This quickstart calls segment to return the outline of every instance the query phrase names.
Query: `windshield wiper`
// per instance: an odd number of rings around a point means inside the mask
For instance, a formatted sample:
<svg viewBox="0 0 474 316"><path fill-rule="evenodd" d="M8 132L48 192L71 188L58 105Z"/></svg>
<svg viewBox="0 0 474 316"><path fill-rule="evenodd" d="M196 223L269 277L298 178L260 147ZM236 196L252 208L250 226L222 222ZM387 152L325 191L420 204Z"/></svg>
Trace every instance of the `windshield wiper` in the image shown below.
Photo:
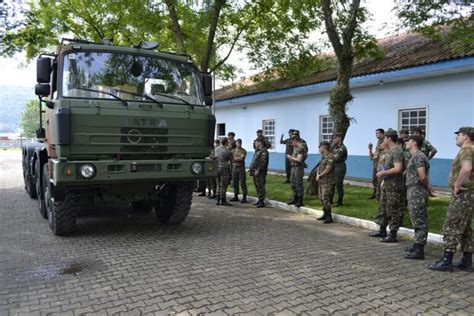
<svg viewBox="0 0 474 316"><path fill-rule="evenodd" d="M191 105L192 107L192 104L182 98L176 96L163 93L153 92L155 93L152 93L157 95L166 97L180 101L186 104L187 105Z"/></svg>
<svg viewBox="0 0 474 316"><path fill-rule="evenodd" d="M156 103L162 108L164 105L164 104L152 97L144 93L145 94L140 94L132 92L131 92L124 90L114 88L113 90L119 92L126 93L135 96L144 97L149 100Z"/></svg>
<svg viewBox="0 0 474 316"><path fill-rule="evenodd" d="M93 92L105 94L111 96L115 99L121 101L124 105L124 106L128 107L128 103L126 101L114 94L103 90L97 89L93 89L81 87L73 86L74 89L76 89Z"/></svg>

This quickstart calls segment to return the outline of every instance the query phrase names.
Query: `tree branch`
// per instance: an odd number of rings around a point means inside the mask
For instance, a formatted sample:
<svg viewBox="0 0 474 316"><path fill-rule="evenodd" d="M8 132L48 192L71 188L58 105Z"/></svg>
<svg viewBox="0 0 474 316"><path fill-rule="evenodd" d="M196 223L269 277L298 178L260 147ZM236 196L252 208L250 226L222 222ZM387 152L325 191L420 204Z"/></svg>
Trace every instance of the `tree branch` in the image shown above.
<svg viewBox="0 0 474 316"><path fill-rule="evenodd" d="M201 71L206 72L209 68L210 60L214 45L214 40L217 27L222 7L223 7L227 0L215 0L214 6L211 18L210 25L206 47L205 52L203 58L201 62Z"/></svg>
<svg viewBox="0 0 474 316"><path fill-rule="evenodd" d="M322 7L323 11L326 30L330 41L337 57L341 60L343 52L343 47L340 40L339 36L336 30L332 16L331 0L322 0Z"/></svg>
<svg viewBox="0 0 474 316"><path fill-rule="evenodd" d="M171 20L172 20L172 28L178 48L179 52L185 54L186 54L186 48L185 46L183 33L180 25L176 10L176 1L174 0L165 0L165 3L168 8Z"/></svg>
<svg viewBox="0 0 474 316"><path fill-rule="evenodd" d="M343 35L344 39L344 43L343 44L345 48L352 47L352 39L354 35L355 30L357 26L357 15L359 8L360 4L360 0L353 0L352 2L349 21L348 22L348 26L344 32Z"/></svg>

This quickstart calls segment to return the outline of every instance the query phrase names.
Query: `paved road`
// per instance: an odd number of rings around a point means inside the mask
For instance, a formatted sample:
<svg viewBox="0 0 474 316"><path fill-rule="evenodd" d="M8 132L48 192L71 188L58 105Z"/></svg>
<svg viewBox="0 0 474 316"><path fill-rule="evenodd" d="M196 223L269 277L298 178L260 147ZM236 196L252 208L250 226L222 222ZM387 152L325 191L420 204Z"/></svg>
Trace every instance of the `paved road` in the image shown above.
<svg viewBox="0 0 474 316"><path fill-rule="evenodd" d="M190 216L181 227L169 227L158 224L152 214L137 214L133 219L127 218L128 208L104 208L86 211L78 221L78 234L67 238L53 236L36 209L36 201L29 199L22 187L19 153L0 152L0 314L44 314L48 313L71 314L91 313L98 314L195 314L202 313L225 314L247 313L251 315L260 314L377 314L387 313L408 314L422 313L437 314L474 314L474 272L439 273L426 270L426 264L440 256L441 249L432 249L426 261L408 261L400 258L408 241L387 246L367 237L367 231L338 224L328 226L318 223L311 217L270 209L258 210L240 205L229 208L216 207L206 199L195 197Z"/></svg>

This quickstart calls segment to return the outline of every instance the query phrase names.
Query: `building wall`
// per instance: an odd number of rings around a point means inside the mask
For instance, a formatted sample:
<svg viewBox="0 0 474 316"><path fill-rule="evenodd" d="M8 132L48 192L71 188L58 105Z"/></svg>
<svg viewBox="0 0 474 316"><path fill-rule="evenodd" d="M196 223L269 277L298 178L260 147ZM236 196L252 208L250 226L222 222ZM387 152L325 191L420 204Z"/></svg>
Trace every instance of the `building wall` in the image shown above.
<svg viewBox="0 0 474 316"><path fill-rule="evenodd" d="M461 126L474 126L474 71L466 73L445 75L436 77L387 83L353 89L354 100L349 107L348 116L355 118L344 140L349 152L348 165L348 176L360 178L371 178L371 163L368 158L367 143L375 141L374 130L380 127L386 129L390 127L398 129L399 109L427 107L427 138L438 150L438 154L431 162L430 179L435 186L446 186L450 164L458 150L454 142L454 131ZM262 128L262 120L275 119L275 135L277 146L271 150L270 169L284 170L283 161L285 146L277 143L281 134L287 135L288 128L299 129L302 137L307 141L310 155L308 159L309 171L319 159L318 151L319 135L319 120L321 115L328 115L327 104L329 97L329 92L287 98L248 104L239 104L216 108L217 123L226 123L226 132L233 131L242 139L244 148L252 152L252 142L255 137L255 131Z"/></svg>

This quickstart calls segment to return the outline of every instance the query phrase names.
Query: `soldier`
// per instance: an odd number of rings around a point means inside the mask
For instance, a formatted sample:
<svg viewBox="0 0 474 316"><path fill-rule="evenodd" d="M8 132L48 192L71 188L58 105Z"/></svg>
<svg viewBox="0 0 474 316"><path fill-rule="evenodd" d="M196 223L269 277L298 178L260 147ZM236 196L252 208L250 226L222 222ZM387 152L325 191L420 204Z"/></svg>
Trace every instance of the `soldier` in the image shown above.
<svg viewBox="0 0 474 316"><path fill-rule="evenodd" d="M265 207L264 198L265 200L265 187L266 177L268 170L269 157L267 149L264 145L264 142L262 138L257 138L254 143L256 149L254 153L250 167L250 173L253 177L258 199L257 203L253 204L258 208Z"/></svg>
<svg viewBox="0 0 474 316"><path fill-rule="evenodd" d="M282 144L286 146L285 151L285 165L286 181L283 183L290 183L291 169L291 165L290 161L287 157L287 155L292 155L293 153L293 148L291 144L291 138L292 134L295 130L290 128L288 132L289 136L287 139L283 139L284 135L285 134L282 134L280 140L280 144Z"/></svg>
<svg viewBox="0 0 474 316"><path fill-rule="evenodd" d="M233 150L233 159L232 166L233 166L232 173L233 171L232 179L233 177L234 197L229 201L234 202L240 201L238 200L239 190L239 183L241 184L243 197L242 198L241 203L247 203L247 189L246 178L245 159L247 154L246 150L242 146L242 140L237 138L236 145L236 149Z"/></svg>
<svg viewBox="0 0 474 316"><path fill-rule="evenodd" d="M409 130L402 128L399 132L399 140L400 138L403 142L404 143L408 142L409 138ZM405 149L404 147L403 149Z"/></svg>
<svg viewBox="0 0 474 316"><path fill-rule="evenodd" d="M401 223L403 204L403 194L404 186L403 182L404 160L403 150L397 146L397 142L398 136L397 131L390 129L385 133L384 142L389 150L384 157L384 162L380 165L381 170L376 173L377 178L382 178L379 211L379 215L375 222L380 225L380 231L376 233L371 233L370 237L382 237L381 242L388 243L392 243L397 242L397 233ZM388 224L390 227L390 233L387 237L386 229Z"/></svg>
<svg viewBox="0 0 474 316"><path fill-rule="evenodd" d="M299 139L299 141L301 145L305 151L305 156L307 156L308 152L308 148L307 143L304 139L302 139L300 135L300 131L298 130L294 130L294 134L296 134ZM306 159L306 157L304 158Z"/></svg>
<svg viewBox="0 0 474 316"><path fill-rule="evenodd" d="M271 144L267 137L266 138L263 134L263 131L260 129L256 131L257 136L255 140L254 141L254 149L256 149L255 141L258 139L260 139L262 141L263 145L266 149L270 149L271 148Z"/></svg>
<svg viewBox="0 0 474 316"><path fill-rule="evenodd" d="M293 149L292 155L287 155L287 159L289 159L291 163L291 185L293 192L293 199L286 204L290 205L294 205L299 208L299 207L303 206L304 188L303 184L303 180L305 164L305 151L300 142L299 136L295 133L291 137L291 142Z"/></svg>
<svg viewBox="0 0 474 316"><path fill-rule="evenodd" d="M412 129L412 133L413 135L422 136L424 141L420 149L427 157L429 161L430 160L436 155L437 151L437 149L425 138L425 134L422 128L420 127L416 127ZM434 197L436 196L433 192L431 187L430 186L429 192L429 196ZM430 166L428 163L428 167L427 172L429 172L429 168Z"/></svg>
<svg viewBox="0 0 474 316"><path fill-rule="evenodd" d="M330 146L329 142L324 141L320 143L319 149L321 156L321 160L318 165L317 170L317 174L316 179L318 182L318 194L321 202L323 206L323 215L316 220L323 220L323 223L328 224L333 222L331 211L331 205L330 200L334 187L333 182L333 174L335 162L329 150Z"/></svg>
<svg viewBox="0 0 474 316"><path fill-rule="evenodd" d="M406 147L409 152L410 156L406 170L406 182L408 206L408 210L413 229L415 233L413 245L405 256L406 259L424 259L424 248L428 234L427 212L426 205L428 194L429 183L426 171L428 162L427 157L421 152L420 148L424 139L420 136L413 135L408 137Z"/></svg>
<svg viewBox="0 0 474 316"><path fill-rule="evenodd" d="M233 132L229 132L227 136L229 143L229 145L228 146L231 151L235 149L236 147L235 133Z"/></svg>
<svg viewBox="0 0 474 316"><path fill-rule="evenodd" d="M372 178L372 183L374 188L373 193L368 199L372 199L376 198L379 199L379 195L380 189L378 178L376 176L379 160L381 157L381 152L385 146L382 146L383 141L385 132L383 128L377 128L375 133L377 140L377 144L374 152L372 152L373 145L370 143L368 144L369 154L369 159L373 161Z"/></svg>
<svg viewBox="0 0 474 316"><path fill-rule="evenodd" d="M460 244L463 255L461 260L454 266L459 269L473 272L472 263L473 241L472 236L472 214L474 206L474 171L473 167L474 153L474 127L462 127L456 132L456 144L460 149L459 153L453 161L449 177L448 184L452 194L443 228L444 250L444 255L441 260L428 266L429 270L444 271L452 271L453 267L452 260L458 244Z"/></svg>
<svg viewBox="0 0 474 316"><path fill-rule="evenodd" d="M218 164L217 183L217 205L230 206L232 205L226 201L226 196L227 188L229 184L230 174L230 163L232 159L232 154L228 147L228 139L224 137L221 141L221 145L215 149L215 155L217 159Z"/></svg>
<svg viewBox="0 0 474 316"><path fill-rule="evenodd" d="M343 140L344 134L339 132L334 134L333 146L332 144L331 152L335 162L334 175L334 186L338 193L338 201L332 206L337 207L343 205L344 189L343 183L346 172L346 162L348 154L346 146L343 144ZM331 202L332 204L335 190L332 190Z"/></svg>
<svg viewBox="0 0 474 316"><path fill-rule="evenodd" d="M216 192L217 194L217 178L214 178L207 181L208 191L208 199L216 199L217 197ZM215 149L220 146L220 140L218 139L217 138L214 142L214 149L212 149L208 159L215 160L217 159L215 155Z"/></svg>

